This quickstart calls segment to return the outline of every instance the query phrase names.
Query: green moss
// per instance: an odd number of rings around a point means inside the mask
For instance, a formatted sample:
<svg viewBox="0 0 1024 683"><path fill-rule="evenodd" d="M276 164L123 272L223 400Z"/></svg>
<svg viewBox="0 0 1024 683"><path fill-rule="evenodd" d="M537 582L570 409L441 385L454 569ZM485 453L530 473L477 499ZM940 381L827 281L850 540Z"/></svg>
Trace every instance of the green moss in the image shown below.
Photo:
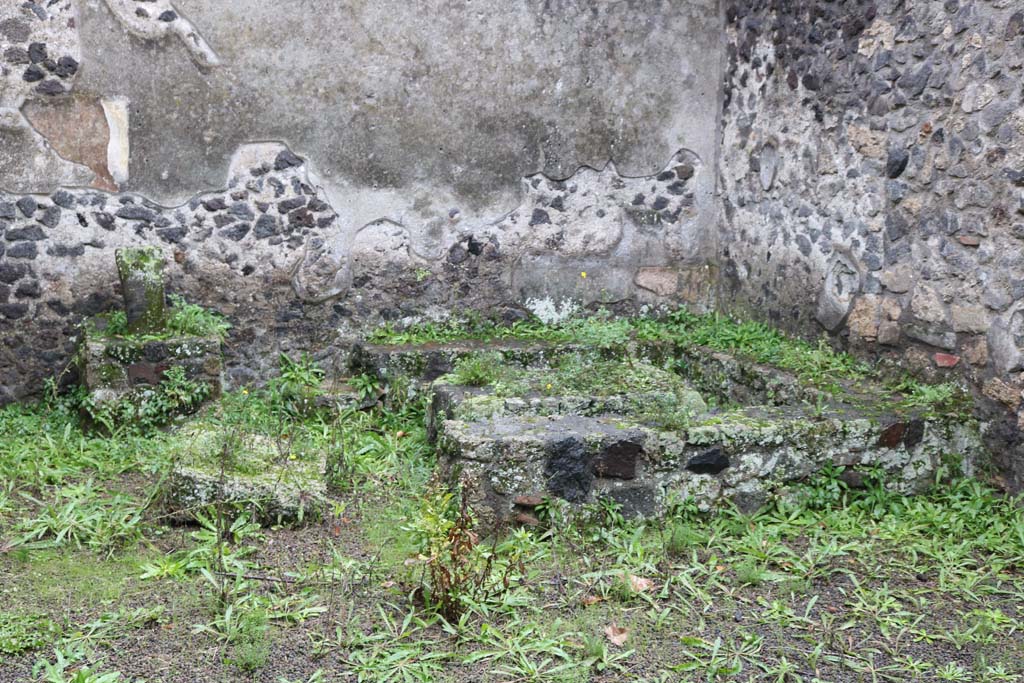
<svg viewBox="0 0 1024 683"><path fill-rule="evenodd" d="M127 588L135 582L139 565L153 555L153 551L142 550L108 557L85 551L70 551L66 548L51 550L34 550L25 554L14 565L15 571L1 590L8 605L16 605L20 613L42 612L54 608L74 610L105 603L115 603L124 597Z"/></svg>
<svg viewBox="0 0 1024 683"><path fill-rule="evenodd" d="M125 374L123 366L117 363L103 363L97 370L97 375L102 383L108 386L123 379Z"/></svg>
<svg viewBox="0 0 1024 683"><path fill-rule="evenodd" d="M113 400L102 401L96 400L91 395L83 397L80 402L80 408L92 419L93 423L110 433L127 430L147 431L166 424L176 417L194 412L216 389L210 382L188 379L183 368L179 366L170 368L164 373L162 381L154 388L144 387L137 388Z"/></svg>

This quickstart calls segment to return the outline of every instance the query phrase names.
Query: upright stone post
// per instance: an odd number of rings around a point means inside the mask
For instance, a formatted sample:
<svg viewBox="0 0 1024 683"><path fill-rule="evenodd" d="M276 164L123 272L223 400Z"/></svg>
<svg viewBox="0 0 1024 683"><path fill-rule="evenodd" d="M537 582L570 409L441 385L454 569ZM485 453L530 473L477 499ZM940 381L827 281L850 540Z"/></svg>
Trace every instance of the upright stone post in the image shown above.
<svg viewBox="0 0 1024 683"><path fill-rule="evenodd" d="M165 262L159 249L150 247L144 248L118 249L115 254L126 311L129 334L145 334L156 333L163 329L166 317L163 269Z"/></svg>

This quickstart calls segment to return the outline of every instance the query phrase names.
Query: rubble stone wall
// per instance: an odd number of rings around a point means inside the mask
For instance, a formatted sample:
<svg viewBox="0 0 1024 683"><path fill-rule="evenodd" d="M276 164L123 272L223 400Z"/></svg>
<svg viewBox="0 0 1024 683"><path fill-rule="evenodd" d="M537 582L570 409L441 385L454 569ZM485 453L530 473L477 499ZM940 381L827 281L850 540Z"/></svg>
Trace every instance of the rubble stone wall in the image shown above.
<svg viewBox="0 0 1024 683"><path fill-rule="evenodd" d="M717 260L723 276L719 299L725 308L764 319L807 335L831 332L859 352L937 377L965 377L978 392L1001 474L1012 489L1024 486L1024 454L1020 453L1022 371L1024 364L1024 9L1014 0L846 0L834 2L755 1L726 3L727 56L720 177L723 210Z"/></svg>
<svg viewBox="0 0 1024 683"><path fill-rule="evenodd" d="M438 318L475 309L517 320L529 312L551 321L590 307L629 312L647 304L687 304L761 318L809 337L827 332L854 351L937 378L964 378L976 391L1008 487L1024 486L1022 379L1024 364L1024 13L1016 0L650 0L514 0L505 3L375 0L268 3L258 0L15 0L0 3L0 403L32 395L67 363L81 317L117 305L115 248L156 244L170 262L170 290L231 317L229 382L258 381L276 366L276 351L323 350L380 322Z"/></svg>
<svg viewBox="0 0 1024 683"><path fill-rule="evenodd" d="M158 245L169 263L170 291L230 316L229 378L233 383L262 379L278 364L276 351L321 350L382 320L429 318L475 309L516 318L531 312L553 320L590 305L629 310L646 303L710 303L715 269L707 265L719 208L714 193L721 83L721 15L717 0L591 3L584 0L515 0L503 3L435 0L312 0L281 3L241 0L5 0L0 3L0 403L39 393L43 379L59 372L71 356L77 323L85 316L119 304L113 250L126 246Z"/></svg>

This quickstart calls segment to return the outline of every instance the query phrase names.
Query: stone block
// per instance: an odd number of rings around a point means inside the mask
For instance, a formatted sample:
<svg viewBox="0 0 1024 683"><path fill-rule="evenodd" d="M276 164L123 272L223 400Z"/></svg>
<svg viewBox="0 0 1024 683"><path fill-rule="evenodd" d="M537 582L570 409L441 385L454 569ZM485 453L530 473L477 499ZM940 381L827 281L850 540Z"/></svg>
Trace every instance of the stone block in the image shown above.
<svg viewBox="0 0 1024 683"><path fill-rule="evenodd" d="M128 322L128 330L134 334L148 334L161 332L166 319L166 304L163 271L165 262L159 250L151 248L119 249L115 255Z"/></svg>
<svg viewBox="0 0 1024 683"><path fill-rule="evenodd" d="M174 518L188 520L193 513L213 504L230 504L250 508L255 520L266 526L281 524L297 526L316 521L321 518L326 507L326 455L321 451L303 451L283 456L280 445L268 436L217 425L200 423L174 432L172 442L177 449L172 470L161 488L161 499L168 513Z"/></svg>

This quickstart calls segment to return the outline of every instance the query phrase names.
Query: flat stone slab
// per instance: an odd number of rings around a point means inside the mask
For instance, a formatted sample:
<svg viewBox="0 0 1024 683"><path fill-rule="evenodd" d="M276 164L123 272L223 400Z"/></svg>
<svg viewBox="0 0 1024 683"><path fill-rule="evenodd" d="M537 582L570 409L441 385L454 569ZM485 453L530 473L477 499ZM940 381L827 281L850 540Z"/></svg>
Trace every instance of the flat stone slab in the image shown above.
<svg viewBox="0 0 1024 683"><path fill-rule="evenodd" d="M201 424L176 433L181 446L175 457L172 469L162 488L162 499L169 513L180 519L189 519L192 512L216 503L229 503L250 509L258 522L268 526L278 524L297 526L320 519L326 507L326 458L324 453L289 452L268 436L260 434L240 433L233 429Z"/></svg>

